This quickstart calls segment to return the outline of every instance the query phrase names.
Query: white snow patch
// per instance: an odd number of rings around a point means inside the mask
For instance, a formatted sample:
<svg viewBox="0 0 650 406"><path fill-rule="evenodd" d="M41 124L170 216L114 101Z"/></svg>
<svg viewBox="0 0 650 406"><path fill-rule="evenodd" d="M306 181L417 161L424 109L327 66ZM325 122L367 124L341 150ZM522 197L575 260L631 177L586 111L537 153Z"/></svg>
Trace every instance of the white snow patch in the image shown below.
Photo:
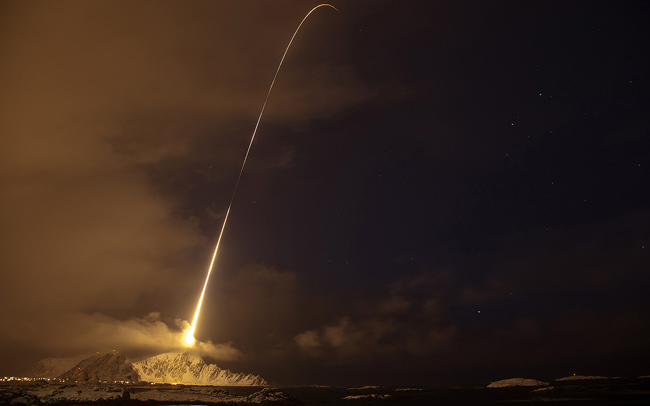
<svg viewBox="0 0 650 406"><path fill-rule="evenodd" d="M519 378L512 378L510 379L505 379L490 383L487 387L490 388L518 387L531 387L548 386L549 383L533 379Z"/></svg>
<svg viewBox="0 0 650 406"><path fill-rule="evenodd" d="M284 405L293 403L297 404L301 404L301 402L293 398L289 395L277 389L273 388L265 388L261 390L245 397L245 401L247 402L259 404L266 404L269 402L275 403L284 404Z"/></svg>
<svg viewBox="0 0 650 406"><path fill-rule="evenodd" d="M540 393L548 392L552 392L557 390L557 388L552 386L547 386L549 387L542 387L534 390L531 392L542 392Z"/></svg>
<svg viewBox="0 0 650 406"><path fill-rule="evenodd" d="M595 380L616 379L621 379L621 377L615 377L593 376L571 375L573 376L562 377L564 378L555 379L557 380L555 381L565 381L584 380Z"/></svg>
<svg viewBox="0 0 650 406"><path fill-rule="evenodd" d="M350 395L342 398L342 400L363 401L367 401L382 400L380 401L390 400L394 397L393 396L389 394L367 394L363 395Z"/></svg>

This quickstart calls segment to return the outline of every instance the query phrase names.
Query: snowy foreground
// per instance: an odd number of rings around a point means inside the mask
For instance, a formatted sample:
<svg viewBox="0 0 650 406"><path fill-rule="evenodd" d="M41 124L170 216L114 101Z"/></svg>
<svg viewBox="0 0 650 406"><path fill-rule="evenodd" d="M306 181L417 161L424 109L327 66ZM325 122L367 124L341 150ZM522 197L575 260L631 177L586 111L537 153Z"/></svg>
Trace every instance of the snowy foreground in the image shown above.
<svg viewBox="0 0 650 406"><path fill-rule="evenodd" d="M127 402L132 403L144 402L153 403L196 403L214 405L228 404L233 405L256 405L260 404L281 405L296 405L301 403L287 394L277 389L265 388L246 396L234 395L223 389L211 387L175 385L143 386L106 385L40 384L32 385L17 385L0 387L0 404L29 405L49 405L79 403Z"/></svg>
<svg viewBox="0 0 650 406"><path fill-rule="evenodd" d="M34 405L122 406L191 405L220 406L275 405L345 406L390 404L410 406L451 405L483 406L515 403L538 404L542 402L561 402L566 405L585 404L592 406L617 406L633 404L650 404L650 379L626 378L603 381L598 379L556 381L550 386L516 386L527 381L521 378L509 381L511 386L499 386L504 389L487 388L483 385L457 386L424 386L410 387L382 386L342 387L319 386L272 388L233 386L225 387L160 384L76 384L40 381L0 381L0 405Z"/></svg>

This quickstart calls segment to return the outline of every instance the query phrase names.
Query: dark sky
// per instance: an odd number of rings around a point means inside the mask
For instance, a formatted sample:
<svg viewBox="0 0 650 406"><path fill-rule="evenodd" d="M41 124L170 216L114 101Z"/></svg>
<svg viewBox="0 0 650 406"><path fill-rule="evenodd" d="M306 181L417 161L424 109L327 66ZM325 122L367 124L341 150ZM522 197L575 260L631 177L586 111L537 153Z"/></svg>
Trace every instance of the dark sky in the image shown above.
<svg viewBox="0 0 650 406"><path fill-rule="evenodd" d="M493 380L519 376L552 379L571 374L633 376L650 374L650 187L650 94L647 49L650 9L647 1L345 1L314 11L297 36L277 80L240 183L196 334L206 358L225 368L261 375L273 384L428 384ZM307 1L10 1L0 4L0 259L2 311L0 318L0 375L11 374L42 358L118 349L134 359L177 349L181 320L190 320L252 130L283 51L302 17L318 3Z"/></svg>

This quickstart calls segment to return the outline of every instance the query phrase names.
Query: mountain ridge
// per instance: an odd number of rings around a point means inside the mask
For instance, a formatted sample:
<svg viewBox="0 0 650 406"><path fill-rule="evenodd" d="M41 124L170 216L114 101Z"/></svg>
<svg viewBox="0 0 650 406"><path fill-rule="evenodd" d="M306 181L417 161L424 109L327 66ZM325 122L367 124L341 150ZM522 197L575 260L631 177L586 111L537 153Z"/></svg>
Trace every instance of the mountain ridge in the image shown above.
<svg viewBox="0 0 650 406"><path fill-rule="evenodd" d="M142 381L157 383L178 383L200 385L239 386L264 386L268 385L267 381L256 375L241 373L234 373L229 370L220 368L215 364L208 364L199 356L190 352L175 353L170 351L132 364L138 373Z"/></svg>
<svg viewBox="0 0 650 406"><path fill-rule="evenodd" d="M54 378L82 382L102 381L111 382L135 382L174 383L190 385L236 386L268 386L267 381L256 375L232 372L226 369L221 369L215 364L207 364L202 357L191 352L172 352L160 354L137 362L132 362L116 350L108 353L96 354L83 358L79 357L69 358L47 358L26 369L20 374L24 377L37 378Z"/></svg>
<svg viewBox="0 0 650 406"><path fill-rule="evenodd" d="M49 379L58 377L72 368L85 358L88 358L88 355L80 355L80 356L64 358L46 358L39 361L35 364L19 372L17 376L36 378L44 378Z"/></svg>
<svg viewBox="0 0 650 406"><path fill-rule="evenodd" d="M84 359L57 378L77 381L81 381L138 382L140 379L131 362L127 360L126 356L116 351L107 353L94 355Z"/></svg>

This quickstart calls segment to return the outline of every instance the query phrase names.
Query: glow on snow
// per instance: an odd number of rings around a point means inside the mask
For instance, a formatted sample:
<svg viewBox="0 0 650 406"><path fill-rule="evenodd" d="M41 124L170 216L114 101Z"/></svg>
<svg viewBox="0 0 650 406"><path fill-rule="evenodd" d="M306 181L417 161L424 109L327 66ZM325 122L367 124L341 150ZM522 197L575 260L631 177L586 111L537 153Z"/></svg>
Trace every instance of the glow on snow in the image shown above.
<svg viewBox="0 0 650 406"><path fill-rule="evenodd" d="M288 44L282 57L268 91L256 124L246 153L238 177L219 235L206 277L192 322L185 334L185 345L192 346L195 341L194 334L199 316L204 296L217 254L224 231L231 209L236 192L248 157L258 128L267 103L277 77L288 51L295 37L302 25L312 12L321 7L330 7L337 11L339 10L329 4L320 4L309 11L303 19L295 31Z"/></svg>

